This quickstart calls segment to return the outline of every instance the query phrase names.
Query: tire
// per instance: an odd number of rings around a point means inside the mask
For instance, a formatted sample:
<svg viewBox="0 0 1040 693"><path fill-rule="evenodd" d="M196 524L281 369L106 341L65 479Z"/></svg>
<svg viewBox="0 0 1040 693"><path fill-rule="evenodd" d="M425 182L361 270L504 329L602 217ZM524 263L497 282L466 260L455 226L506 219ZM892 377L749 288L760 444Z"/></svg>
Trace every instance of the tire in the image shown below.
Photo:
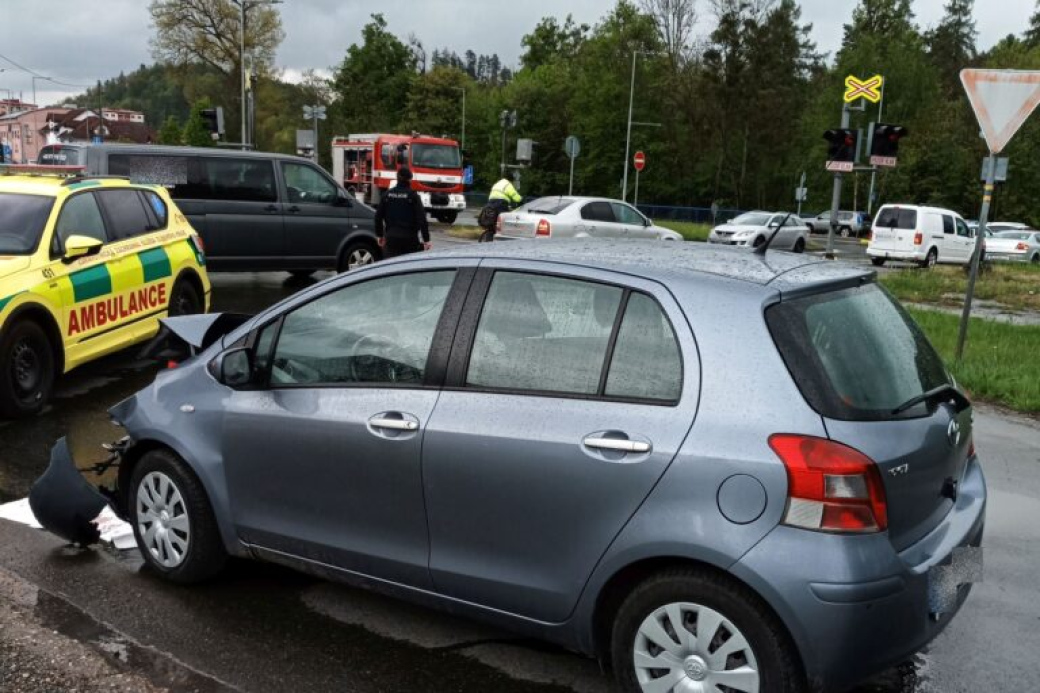
<svg viewBox="0 0 1040 693"><path fill-rule="evenodd" d="M196 288L186 279L178 279L171 291L168 306L168 314L171 317L203 313L204 306Z"/></svg>
<svg viewBox="0 0 1040 693"><path fill-rule="evenodd" d="M848 227L840 227L839 233L842 238L849 238L851 235L851 229Z"/></svg>
<svg viewBox="0 0 1040 693"><path fill-rule="evenodd" d="M878 267L884 266L885 262L886 262L886 258L878 257L872 257L871 260L872 265Z"/></svg>
<svg viewBox="0 0 1040 693"><path fill-rule="evenodd" d="M56 376L56 359L52 343L43 327L33 320L21 320L12 324L0 334L0 416L7 418L22 418L32 416L40 412L50 398Z"/></svg>
<svg viewBox="0 0 1040 693"><path fill-rule="evenodd" d="M753 247L756 248L760 247L765 241L765 237L761 236L757 236L759 237L756 237L753 243Z"/></svg>
<svg viewBox="0 0 1040 693"><path fill-rule="evenodd" d="M449 225L452 225L456 221L458 214L457 212L442 212L435 215L435 218L442 223Z"/></svg>
<svg viewBox="0 0 1040 693"><path fill-rule="evenodd" d="M930 268L934 267L937 263L937 257L938 253L936 248L931 248L928 252L926 256L925 260L920 263L920 268Z"/></svg>
<svg viewBox="0 0 1040 693"><path fill-rule="evenodd" d="M1040 264L1040 254L1035 254L1031 257L1030 261L1030 265L1031 264L1035 265Z"/></svg>
<svg viewBox="0 0 1040 693"><path fill-rule="evenodd" d="M314 270L293 270L289 272L292 279L299 281L305 281L311 278L314 274Z"/></svg>
<svg viewBox="0 0 1040 693"><path fill-rule="evenodd" d="M759 597L746 588L716 573L697 569L681 569L661 573L638 585L619 608L613 624L611 646L611 658L615 675L624 693L638 693L645 690L640 682L647 683L672 674L678 683L689 677L691 685L700 680L705 690L717 690L714 684L726 681L718 674L744 666L751 666L758 674L758 690L771 693L804 693L807 688L805 678L790 640L782 625ZM683 664L667 674L668 669L637 668L635 660L639 651L644 659L657 656L666 651L639 631L656 620L671 644L666 650L682 660ZM705 644L698 643L695 634L696 624L691 617L698 615L721 617L712 638ZM731 642L734 637L743 638L745 645L720 662L711 662L710 653ZM682 645L677 642L677 627L685 629L691 637ZM680 614L677 626L672 618L671 613ZM725 632L729 635L724 641L718 642Z"/></svg>
<svg viewBox="0 0 1040 693"><path fill-rule="evenodd" d="M178 456L166 449L156 449L145 453L133 470L126 506L138 546L147 564L164 579L174 583L189 584L205 581L220 572L227 560L226 554L207 494L200 481Z"/></svg>
<svg viewBox="0 0 1040 693"><path fill-rule="evenodd" d="M342 273L351 269L371 264L381 259L381 254L377 246L367 241L354 241L346 247L341 256L337 267L337 271Z"/></svg>
<svg viewBox="0 0 1040 693"><path fill-rule="evenodd" d="M795 243L793 248L793 252L799 254L804 253L806 244L804 238L798 238Z"/></svg>
<svg viewBox="0 0 1040 693"><path fill-rule="evenodd" d="M485 229L481 234L478 239L478 243L489 243L494 241L494 237L495 233L493 230L489 230Z"/></svg>

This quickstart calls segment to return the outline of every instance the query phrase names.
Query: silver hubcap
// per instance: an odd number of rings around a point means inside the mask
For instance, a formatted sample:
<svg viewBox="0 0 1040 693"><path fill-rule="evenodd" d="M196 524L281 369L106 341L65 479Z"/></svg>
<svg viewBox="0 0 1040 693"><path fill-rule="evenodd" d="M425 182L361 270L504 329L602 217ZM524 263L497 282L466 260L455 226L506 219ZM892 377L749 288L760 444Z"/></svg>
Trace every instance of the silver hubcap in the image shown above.
<svg viewBox="0 0 1040 693"><path fill-rule="evenodd" d="M167 568L175 568L183 562L190 543L190 524L185 504L178 488L168 476L160 472L150 472L140 483L137 494L137 509L138 528L143 550L148 552L155 561Z"/></svg>
<svg viewBox="0 0 1040 693"><path fill-rule="evenodd" d="M351 269L362 266L374 263L374 256L369 250L359 249L351 252L348 257L348 268Z"/></svg>
<svg viewBox="0 0 1040 693"><path fill-rule="evenodd" d="M634 643L633 656L636 677L643 693L714 693L721 690L759 693L760 675L754 654L745 636L720 613L710 608L692 603L673 603L659 608L647 617L639 627Z"/></svg>

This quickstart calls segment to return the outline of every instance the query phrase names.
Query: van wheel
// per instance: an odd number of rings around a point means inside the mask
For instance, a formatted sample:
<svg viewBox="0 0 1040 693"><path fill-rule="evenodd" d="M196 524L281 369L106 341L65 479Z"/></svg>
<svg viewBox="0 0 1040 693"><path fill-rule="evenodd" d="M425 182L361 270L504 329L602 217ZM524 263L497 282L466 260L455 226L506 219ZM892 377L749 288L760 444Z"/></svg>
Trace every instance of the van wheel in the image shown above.
<svg viewBox="0 0 1040 693"><path fill-rule="evenodd" d="M850 237L851 233L851 229L848 227L841 227L839 233L842 238L846 238Z"/></svg>
<svg viewBox="0 0 1040 693"><path fill-rule="evenodd" d="M200 582L212 577L224 567L227 557L208 497L200 481L181 459L169 450L157 449L144 454L133 471L127 505L137 544L145 560L160 576L172 582L186 584Z"/></svg>
<svg viewBox="0 0 1040 693"><path fill-rule="evenodd" d="M923 268L930 268L934 267L937 263L937 255L938 253L936 248L931 248L928 252L925 259L920 266Z"/></svg>
<svg viewBox="0 0 1040 693"><path fill-rule="evenodd" d="M683 569L662 573L637 586L620 608L613 624L611 654L615 675L624 693L682 690L767 691L773 693L801 693L806 689L805 679L783 626L755 594L718 575L703 570Z"/></svg>
<svg viewBox="0 0 1040 693"><path fill-rule="evenodd" d="M871 260L872 265L879 267L884 266L885 262L886 262L886 258L880 257L872 257Z"/></svg>
<svg viewBox="0 0 1040 693"><path fill-rule="evenodd" d="M175 284L171 292L168 307L168 316L173 317L197 314L203 312L203 303L195 287L188 280L179 279Z"/></svg>
<svg viewBox="0 0 1040 693"><path fill-rule="evenodd" d="M0 337L0 416L7 418L21 418L37 414L50 398L56 375L56 361L53 347L45 331L38 323L31 320L22 320L10 326Z"/></svg>
<svg viewBox="0 0 1040 693"><path fill-rule="evenodd" d="M344 272L354 268L372 264L380 259L380 253L376 246L366 241L355 241L348 245L341 255L337 269L338 272Z"/></svg>

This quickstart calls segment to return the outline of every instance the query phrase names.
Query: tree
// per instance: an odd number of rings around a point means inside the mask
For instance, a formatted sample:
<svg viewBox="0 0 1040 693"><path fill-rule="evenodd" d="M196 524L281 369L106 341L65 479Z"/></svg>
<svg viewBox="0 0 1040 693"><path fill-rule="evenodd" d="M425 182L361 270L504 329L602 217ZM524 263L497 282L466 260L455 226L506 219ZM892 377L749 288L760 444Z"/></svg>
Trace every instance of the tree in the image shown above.
<svg viewBox="0 0 1040 693"><path fill-rule="evenodd" d="M546 17L539 22L531 33L524 36L521 42L525 50L521 57L521 63L524 68L534 69L557 60L569 60L576 56L584 41L589 30L588 24L578 25L574 23L572 16L568 15L562 27L554 17ZM471 51L467 53L467 67L474 78L476 56Z"/></svg>
<svg viewBox="0 0 1040 693"><path fill-rule="evenodd" d="M697 19L696 0L641 0L642 9L654 19L666 51L674 63L678 64L689 56L694 29Z"/></svg>
<svg viewBox="0 0 1040 693"><path fill-rule="evenodd" d="M180 145L182 142L183 132L179 122L175 115L169 115L158 133L158 143L166 145Z"/></svg>
<svg viewBox="0 0 1040 693"><path fill-rule="evenodd" d="M204 99L195 103L183 131L182 140L185 145L190 146L211 147L215 145L210 132L206 129L204 120L202 116L202 111L212 107L210 102Z"/></svg>
<svg viewBox="0 0 1040 693"><path fill-rule="evenodd" d="M844 28L843 50L856 47L858 40L863 36L879 37L892 41L911 34L916 34L910 0L861 0L860 4L854 9L851 24L846 24Z"/></svg>
<svg viewBox="0 0 1040 693"><path fill-rule="evenodd" d="M974 0L950 0L945 7L945 15L939 24L926 35L929 54L950 91L959 91L959 72L971 64L977 57L975 41L977 37L976 25L973 16Z"/></svg>
<svg viewBox="0 0 1040 693"><path fill-rule="evenodd" d="M1025 33L1024 40L1029 48L1040 46L1040 2L1038 2L1035 10L1030 19L1029 27Z"/></svg>

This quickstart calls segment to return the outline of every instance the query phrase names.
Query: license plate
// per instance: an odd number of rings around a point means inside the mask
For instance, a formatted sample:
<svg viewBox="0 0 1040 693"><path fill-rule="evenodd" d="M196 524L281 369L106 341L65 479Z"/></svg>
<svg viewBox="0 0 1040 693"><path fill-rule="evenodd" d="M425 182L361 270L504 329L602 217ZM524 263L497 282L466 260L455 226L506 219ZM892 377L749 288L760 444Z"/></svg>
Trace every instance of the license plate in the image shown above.
<svg viewBox="0 0 1040 693"><path fill-rule="evenodd" d="M935 566L928 571L929 610L933 614L940 614L954 611L957 607L960 587L982 581L983 577L983 548L967 546L954 549L949 564Z"/></svg>

